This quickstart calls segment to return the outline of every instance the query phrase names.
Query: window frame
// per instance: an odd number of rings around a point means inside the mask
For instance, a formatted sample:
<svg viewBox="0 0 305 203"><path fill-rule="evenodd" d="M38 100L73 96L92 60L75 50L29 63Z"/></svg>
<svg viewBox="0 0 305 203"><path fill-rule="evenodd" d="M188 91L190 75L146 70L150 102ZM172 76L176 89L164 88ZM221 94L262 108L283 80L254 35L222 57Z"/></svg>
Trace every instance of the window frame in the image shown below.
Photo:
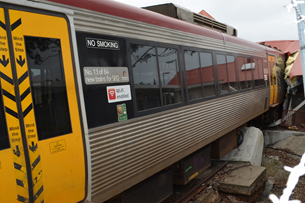
<svg viewBox="0 0 305 203"><path fill-rule="evenodd" d="M236 60L237 56L235 53L235 55L233 54L226 54L226 61L227 61L227 57L230 56L234 57L235 70L235 74L237 82L237 91L234 92L230 92L230 94L231 94L235 93L240 92L239 78L239 74L237 74L238 70L237 72L237 66L236 62L237 64ZM228 77L229 82L230 84L230 80L228 68L228 64L227 62L227 67Z"/></svg>
<svg viewBox="0 0 305 203"><path fill-rule="evenodd" d="M185 94L182 68L181 67L181 62L180 49L178 45L174 45L170 44L157 42L142 40L126 38L126 45L127 49L126 54L127 61L129 72L131 91L134 109L134 113L135 117L138 117L148 115L159 112L172 109L179 107L185 106L186 105L185 100ZM159 86L159 90L161 98L161 106L149 109L138 111L136 96L136 92L135 90L133 73L131 57L130 58L131 54L130 45L133 44L137 44L145 46L153 46L155 50L157 56L158 54L158 47L161 48L172 48L177 50L177 61L178 69L180 73L180 77L181 95L182 102L169 105L163 105L162 90L162 85L161 83L159 61L158 57L156 56L156 60L157 66L156 66L158 73Z"/></svg>
<svg viewBox="0 0 305 203"><path fill-rule="evenodd" d="M228 72L227 59L226 54L221 53L217 52L215 53L216 63L216 69L218 80L218 94L222 96L222 95L226 95L230 94L230 87L229 89L230 85L229 76ZM225 60L225 64L227 76L228 86L228 93L225 93L221 94L220 84L219 81L219 74L218 74L219 72L217 60L217 55L224 56Z"/></svg>
<svg viewBox="0 0 305 203"><path fill-rule="evenodd" d="M215 62L214 56L216 52L211 50L201 49L200 48L199 54L199 58L200 66L202 66L201 64L201 60L200 53L206 53L211 54L212 63L213 71L214 81L214 85L215 95L210 96L206 96L204 95L204 91L202 77L202 67L200 67L201 75L202 86L203 94L203 99L206 100L212 98L218 97L219 96L218 91L218 75L216 75L217 71L216 72L217 64Z"/></svg>
<svg viewBox="0 0 305 203"><path fill-rule="evenodd" d="M209 100L214 99L220 96L218 92L218 75L216 75L216 63L215 65L216 58L215 60L216 55L216 51L210 50L209 49L197 48L186 46L181 46L181 56L183 63L183 72L184 80L185 98L186 104L194 104L200 102ZM200 52L209 53L212 55L213 70L214 78L214 85L215 93L217 93L213 96L204 97L202 78L202 72L200 69L201 79L201 85L203 94L203 98L198 99L194 100L189 100L189 95L187 85L187 80L186 75L185 64L184 51L194 51L198 52L199 60L199 65L201 66Z"/></svg>
<svg viewBox="0 0 305 203"><path fill-rule="evenodd" d="M234 57L235 68L235 72L237 81L237 85L238 87L237 91L231 92L229 87L229 93L225 94L220 94L220 89L218 88L217 92L220 97L238 93L244 90L245 89L241 90L240 87L240 78L238 73L237 62L237 57L241 55L226 52L218 51L214 51L214 56L215 54L214 60L215 60L214 64L216 67L214 71L217 72L214 74L217 74L217 87L219 87L219 80L218 73L217 64L215 64L217 59L216 60L216 56L217 54L221 55L225 55L226 62L227 74L229 84L230 86L230 80L229 76L227 60L227 56L231 56ZM244 57L243 55L242 57Z"/></svg>
<svg viewBox="0 0 305 203"><path fill-rule="evenodd" d="M126 41L126 46L127 48L126 55L129 72L130 79L131 93L133 98L136 98L132 66L130 54L130 44L137 44L145 46L153 46L155 49L157 55L158 53L158 48L172 48L177 50L177 63L180 74L181 96L182 102L169 105L164 105L162 94L162 86L160 74L159 60L156 56L157 70L158 68L159 89L161 97L161 106L155 108L138 111L137 103L136 99L133 99L134 111L135 117L138 117L173 109L184 106L194 104L201 102L215 99L221 97L225 97L230 95L261 88L268 88L268 86L259 86L255 87L253 76L252 64L251 67L251 81L252 87L241 89L239 72L237 62L237 57L242 57L244 60L244 64L246 63L246 59L250 59L251 63L253 62L253 58L255 58L262 61L263 71L264 69L264 61L266 58L247 55L235 53L231 53L222 51L217 51L208 49L186 46L169 44L160 42L156 42L129 38L124 38ZM187 84L187 79L186 74L184 52L187 51L194 51L198 53L199 63L201 67L201 62L200 53L207 53L211 54L212 58L214 79L214 83L215 95L206 97L204 93L203 86L202 75L202 71L200 68L201 86L203 97L198 99L193 100L189 100L189 94ZM235 68L238 90L233 92L229 88L229 93L225 94L220 94L219 84L219 80L216 57L216 54L225 55L226 62L227 74L229 84L230 84L230 80L228 71L227 56L231 56L234 57ZM247 74L246 76L246 81L248 82Z"/></svg>
<svg viewBox="0 0 305 203"><path fill-rule="evenodd" d="M253 59L256 59L259 67L259 61L261 61L261 66L262 66L261 68L262 72L261 74L260 69L259 70L259 78L261 75L262 74L262 80L265 81L264 78L264 67L263 62L265 58L261 57L253 57ZM260 82L259 86L255 86L255 89L263 88L267 88L269 86L265 86L265 82L262 83ZM267 75L268 77L270 76L268 75ZM268 63L268 61L266 62ZM268 64L266 65L268 66Z"/></svg>

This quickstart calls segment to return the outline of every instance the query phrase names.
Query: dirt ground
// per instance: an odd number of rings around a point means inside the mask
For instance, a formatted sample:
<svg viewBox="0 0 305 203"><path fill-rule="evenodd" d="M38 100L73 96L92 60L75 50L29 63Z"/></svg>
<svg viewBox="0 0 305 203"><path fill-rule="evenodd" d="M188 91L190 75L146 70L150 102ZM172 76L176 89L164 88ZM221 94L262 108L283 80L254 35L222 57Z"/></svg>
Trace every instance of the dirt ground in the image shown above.
<svg viewBox="0 0 305 203"><path fill-rule="evenodd" d="M266 167L266 175L263 181L267 182L268 180L272 180L273 184L270 194L275 194L278 198L282 195L284 188L285 190L287 180L290 173L284 170L283 166L288 166L293 167L299 164L300 156L296 155L292 153L288 150L282 149L274 149L270 147L265 147L264 151L263 160L262 166ZM244 197L231 194L225 194L218 191L218 180L226 176L229 172L246 164L241 164L237 165L233 164L228 164L226 168L222 171L218 173L215 177L200 194L196 195L189 203L213 202L218 203L238 203L247 202ZM300 177L299 181L290 198L290 200L299 200L305 203L305 176ZM256 199L255 201L251 200L249 202L257 202L264 203L273 202L268 198L268 194L265 194L265 198L261 199L263 191L265 186L257 189L256 193L249 199Z"/></svg>

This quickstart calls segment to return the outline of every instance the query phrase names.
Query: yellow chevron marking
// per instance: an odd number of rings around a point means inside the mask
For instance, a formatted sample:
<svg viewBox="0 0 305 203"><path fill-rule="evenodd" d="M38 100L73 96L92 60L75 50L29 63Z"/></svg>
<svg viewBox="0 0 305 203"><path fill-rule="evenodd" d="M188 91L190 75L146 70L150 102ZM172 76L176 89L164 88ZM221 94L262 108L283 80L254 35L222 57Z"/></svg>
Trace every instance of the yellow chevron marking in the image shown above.
<svg viewBox="0 0 305 203"><path fill-rule="evenodd" d="M20 128L19 119L15 117L8 113L4 113L7 121L7 125L10 142L11 148L12 159L15 177L14 183L17 189L15 194L8 195L7 197L1 197L1 201L10 202L15 199L17 201L28 202L29 197L27 173L23 146L21 132ZM12 76L11 61L9 54L9 49L8 44L7 35L6 31L2 28L0 28L0 60L1 58L0 70L8 79L12 80ZM1 77L1 83L3 91L9 92L12 96L15 96L14 86ZM16 102L4 96L4 106L8 107L16 113L17 113L17 107ZM0 20L5 24L4 12L2 8L0 10ZM2 191L9 190L6 188L1 188L0 186L0 190ZM4 200L8 197L7 201Z"/></svg>
<svg viewBox="0 0 305 203"><path fill-rule="evenodd" d="M43 184L43 178L39 178L42 176L42 171L40 154L38 144L38 140L36 124L34 112L33 108L25 115L24 119L24 123L25 133L27 140L27 146L29 151L29 155L32 172L33 192L34 198L34 202L40 202L44 199ZM15 59L18 81L20 81L25 72L28 71L28 67L27 62L25 48L23 32L22 27L22 20L21 24L15 28L12 32L13 43ZM20 22L21 18L20 11L9 10L10 18L11 25L16 22ZM20 94L22 94L26 89L30 87L29 75L27 76L19 86ZM31 93L30 93L23 102L21 102L22 109L23 113L31 104L33 107Z"/></svg>

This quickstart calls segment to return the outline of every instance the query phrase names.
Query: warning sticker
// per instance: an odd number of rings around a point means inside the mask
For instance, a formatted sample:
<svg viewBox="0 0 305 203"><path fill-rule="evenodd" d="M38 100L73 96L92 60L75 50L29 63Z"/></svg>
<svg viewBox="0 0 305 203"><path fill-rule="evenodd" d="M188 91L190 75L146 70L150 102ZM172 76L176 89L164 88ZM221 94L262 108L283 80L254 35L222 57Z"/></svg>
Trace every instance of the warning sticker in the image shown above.
<svg viewBox="0 0 305 203"><path fill-rule="evenodd" d="M66 145L65 140L62 140L58 141L50 143L50 152L51 154L66 150Z"/></svg>

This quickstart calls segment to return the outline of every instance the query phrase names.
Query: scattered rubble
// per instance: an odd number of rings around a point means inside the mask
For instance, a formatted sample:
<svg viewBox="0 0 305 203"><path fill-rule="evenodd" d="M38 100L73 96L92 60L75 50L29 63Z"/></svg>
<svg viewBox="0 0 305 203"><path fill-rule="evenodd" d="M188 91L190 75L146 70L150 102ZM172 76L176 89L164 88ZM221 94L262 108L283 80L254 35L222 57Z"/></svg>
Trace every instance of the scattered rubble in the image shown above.
<svg viewBox="0 0 305 203"><path fill-rule="evenodd" d="M283 191L286 187L286 183L290 172L285 171L283 167L286 166L294 167L294 166L298 165L301 157L299 153L295 153L293 149L283 148L285 149L278 148L274 148L277 146L271 145L269 146L265 146L263 155L262 166L266 167L266 173L264 181L266 181L266 185L262 188L260 188L255 192L259 197L257 202L262 203L271 203L271 200L268 199L269 194L274 194L278 197L282 196ZM214 197L213 202L222 203L236 203L251 202L251 200L245 198L245 196L240 195L223 193L219 191L219 181L226 177L230 172L236 170L241 167L245 167L249 164L241 163L236 164L228 164L226 168L218 173L213 180L209 183L207 187L212 186L212 189L210 190L205 189L199 194L191 201L188 203L195 203L210 202L210 199L201 198L209 195ZM292 200L300 200L301 202L305 202L305 176L299 178L300 179L290 198ZM302 140L305 138L301 138Z"/></svg>
<svg viewBox="0 0 305 203"><path fill-rule="evenodd" d="M238 162L230 163L221 171L216 174L213 179L206 184L204 189L187 203L241 203L248 202L271 203L271 200L268 199L269 194L274 194L278 197L282 196L283 191L286 187L286 183L290 172L285 171L283 167L286 166L293 167L299 164L301 156L298 154L301 153L290 147L287 148L273 144L264 147L262 161L262 166L266 168L266 173L263 179L258 183L255 191L251 197L246 195L240 195L229 193L225 193L220 190L220 182L227 177L233 172L249 166L249 163ZM301 202L305 202L305 176L301 176L299 181L290 198L292 200L300 200ZM180 187L175 195L179 196L186 193L187 188L184 188ZM189 188L195 185L199 180L194 179L194 182L190 184ZM305 146L305 139L301 136L296 136L301 138L300 146L304 139L304 143L303 146ZM174 201L166 201L166 203L175 201L175 199L171 199Z"/></svg>

